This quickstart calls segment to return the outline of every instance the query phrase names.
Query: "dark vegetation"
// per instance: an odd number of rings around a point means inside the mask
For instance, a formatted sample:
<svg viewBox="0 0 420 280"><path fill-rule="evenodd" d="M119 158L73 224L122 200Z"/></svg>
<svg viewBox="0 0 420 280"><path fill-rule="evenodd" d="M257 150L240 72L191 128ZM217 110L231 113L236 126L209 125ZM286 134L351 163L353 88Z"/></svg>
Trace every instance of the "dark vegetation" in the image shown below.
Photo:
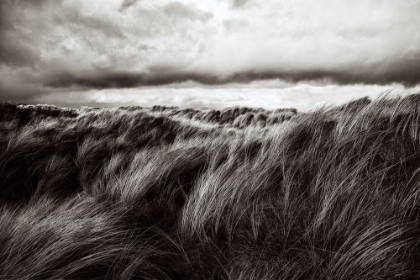
<svg viewBox="0 0 420 280"><path fill-rule="evenodd" d="M324 109L308 113L297 113L295 109L268 111L260 109L236 108L220 111L171 108L156 106L152 108L122 107L115 109L83 108L76 110L44 106L0 105L0 279L420 279L420 94L403 98L375 100L361 99L340 107Z"/></svg>

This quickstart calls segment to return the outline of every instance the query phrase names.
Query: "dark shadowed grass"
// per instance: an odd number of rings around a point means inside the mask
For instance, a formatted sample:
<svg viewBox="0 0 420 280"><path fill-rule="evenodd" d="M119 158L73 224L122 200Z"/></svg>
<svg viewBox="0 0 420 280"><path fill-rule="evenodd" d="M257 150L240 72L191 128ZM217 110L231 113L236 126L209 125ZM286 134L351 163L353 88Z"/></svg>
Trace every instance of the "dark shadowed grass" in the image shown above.
<svg viewBox="0 0 420 280"><path fill-rule="evenodd" d="M188 109L158 106L152 108L126 107L115 109L83 108L77 110L43 106L0 105L0 279L416 279L420 278L420 94L403 98L374 100L361 99L339 107L322 109L308 113L297 113L294 109L269 111L249 108L234 108L221 111Z"/></svg>

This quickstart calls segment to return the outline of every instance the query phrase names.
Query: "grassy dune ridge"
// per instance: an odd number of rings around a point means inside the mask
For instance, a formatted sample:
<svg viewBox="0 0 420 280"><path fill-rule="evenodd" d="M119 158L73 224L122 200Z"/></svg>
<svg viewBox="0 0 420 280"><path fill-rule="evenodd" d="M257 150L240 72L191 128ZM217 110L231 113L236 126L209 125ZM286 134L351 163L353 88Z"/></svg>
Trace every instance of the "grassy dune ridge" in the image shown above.
<svg viewBox="0 0 420 280"><path fill-rule="evenodd" d="M78 109L63 109L47 106L0 105L0 279L420 279L420 95L412 95L404 98L361 99L340 107L326 108L307 113L299 113L292 109L268 111L260 109L234 108L221 111L171 108L156 106L152 108L122 107L115 109L84 108Z"/></svg>

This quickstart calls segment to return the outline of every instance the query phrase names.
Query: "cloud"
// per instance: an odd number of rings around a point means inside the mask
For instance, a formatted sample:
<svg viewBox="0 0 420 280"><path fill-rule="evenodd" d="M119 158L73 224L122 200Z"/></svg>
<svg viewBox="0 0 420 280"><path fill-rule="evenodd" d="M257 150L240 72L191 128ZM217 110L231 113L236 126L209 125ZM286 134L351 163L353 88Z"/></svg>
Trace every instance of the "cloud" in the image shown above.
<svg viewBox="0 0 420 280"><path fill-rule="evenodd" d="M137 0L124 0L121 4L119 11L123 11L134 5L139 1Z"/></svg>
<svg viewBox="0 0 420 280"><path fill-rule="evenodd" d="M98 89L174 86L190 81L227 90L232 83L248 85L256 81L284 80L290 83L328 83L332 85L388 85L397 83L407 86L414 86L420 84L420 18L417 13L420 9L420 2L416 0L395 1L391 0L338 1L272 0L261 2L249 0L198 1L190 0L169 1L165 0L123 0L119 1L47 0L26 1L20 0L5 0L0 2L0 87L21 96L26 96L22 91L33 89L33 100L47 92ZM11 97L2 90L0 99Z"/></svg>
<svg viewBox="0 0 420 280"><path fill-rule="evenodd" d="M232 0L232 6L235 8L240 8L244 6L249 2L251 1L249 0Z"/></svg>
<svg viewBox="0 0 420 280"><path fill-rule="evenodd" d="M193 107L219 109L236 106L255 107L261 107L266 109L287 108L296 108L301 111L313 110L318 107L328 105L338 105L367 96L374 99L389 91L393 94L401 94L406 95L420 92L420 86L409 90L397 85L386 86L370 85L360 85L338 86L334 85L322 86L316 86L304 84L292 84L276 81L269 87L263 87L260 82L251 83L248 87L244 87L239 84L226 88L202 87L198 84L190 83L181 85L177 88L169 87L148 87L133 89L111 89L80 91L64 91L60 90L46 94L33 102L53 104L66 107L85 105L100 107L130 105L137 105L149 107L154 105L177 106L184 108Z"/></svg>
<svg viewBox="0 0 420 280"><path fill-rule="evenodd" d="M37 61L38 57L28 46L17 44L13 41L7 41L5 35L0 42L0 62L1 62L7 65L15 66L19 67L20 66L33 65Z"/></svg>
<svg viewBox="0 0 420 280"><path fill-rule="evenodd" d="M348 69L340 69L330 70L318 69L283 72L274 70L263 72L252 70L230 74L202 73L195 71L173 71L176 66L155 66L151 72L138 73L120 72L98 73L94 75L85 74L77 75L70 73L55 74L45 80L44 85L48 87L69 87L74 86L103 89L110 88L131 88L145 86L158 86L191 81L207 85L225 85L233 83L249 83L254 81L280 79L295 83L305 81L307 82L312 81L327 80L339 85L364 84L368 85L370 84L385 85L395 83L399 83L409 87L414 86L419 83L420 63L420 58L419 60L399 61L387 65L373 64L366 69Z"/></svg>
<svg viewBox="0 0 420 280"><path fill-rule="evenodd" d="M11 86L5 85L0 85L0 95L1 97L0 102L5 102L9 101L17 103L32 104L37 104L39 100L43 100L46 96L52 92L52 90L37 86L29 85L15 85ZM60 97L65 101L68 97L64 94Z"/></svg>

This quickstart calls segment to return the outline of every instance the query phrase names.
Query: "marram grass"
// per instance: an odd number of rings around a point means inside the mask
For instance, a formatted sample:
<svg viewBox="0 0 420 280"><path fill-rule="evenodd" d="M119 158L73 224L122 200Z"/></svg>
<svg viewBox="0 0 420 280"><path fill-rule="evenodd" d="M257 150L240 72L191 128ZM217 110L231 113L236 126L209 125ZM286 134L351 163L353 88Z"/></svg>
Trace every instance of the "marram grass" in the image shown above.
<svg viewBox="0 0 420 280"><path fill-rule="evenodd" d="M420 94L403 98L361 99L340 107L326 108L307 113L300 113L293 109L269 111L260 109L236 108L221 111L171 108L158 106L147 108L140 107L62 109L49 106L0 105L0 279L420 279Z"/></svg>

